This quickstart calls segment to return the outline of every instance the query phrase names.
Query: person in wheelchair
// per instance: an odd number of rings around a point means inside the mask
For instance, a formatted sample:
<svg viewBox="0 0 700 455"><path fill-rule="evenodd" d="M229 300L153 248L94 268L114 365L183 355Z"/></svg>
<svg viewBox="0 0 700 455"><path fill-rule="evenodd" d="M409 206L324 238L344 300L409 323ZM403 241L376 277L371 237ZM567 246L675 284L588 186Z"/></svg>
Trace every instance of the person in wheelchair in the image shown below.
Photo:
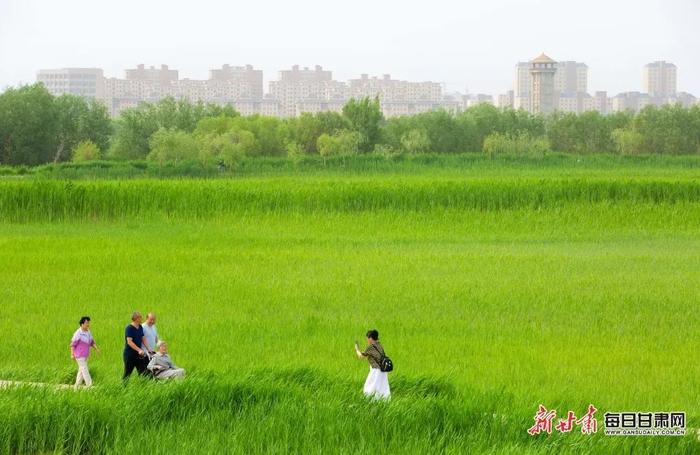
<svg viewBox="0 0 700 455"><path fill-rule="evenodd" d="M182 378L185 376L185 370L176 366L172 361L168 353L167 344L162 340L157 343L157 352L152 355L147 367L147 368L154 378L159 379Z"/></svg>

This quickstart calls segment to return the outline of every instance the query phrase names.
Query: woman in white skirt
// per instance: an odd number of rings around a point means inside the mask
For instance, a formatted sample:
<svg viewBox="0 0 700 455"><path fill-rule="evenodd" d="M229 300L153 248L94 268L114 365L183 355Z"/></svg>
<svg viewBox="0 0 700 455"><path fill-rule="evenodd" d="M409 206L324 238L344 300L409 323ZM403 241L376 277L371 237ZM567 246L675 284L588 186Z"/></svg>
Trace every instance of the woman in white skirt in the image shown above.
<svg viewBox="0 0 700 455"><path fill-rule="evenodd" d="M368 358L370 368L369 373L365 382L363 391L365 396L371 398L388 400L390 397L390 388L388 378L388 373L380 370L380 362L385 353L384 349L379 340L379 334L377 330L371 330L367 332L368 346L364 352L360 351L359 345L356 341L355 346L356 355L359 359Z"/></svg>

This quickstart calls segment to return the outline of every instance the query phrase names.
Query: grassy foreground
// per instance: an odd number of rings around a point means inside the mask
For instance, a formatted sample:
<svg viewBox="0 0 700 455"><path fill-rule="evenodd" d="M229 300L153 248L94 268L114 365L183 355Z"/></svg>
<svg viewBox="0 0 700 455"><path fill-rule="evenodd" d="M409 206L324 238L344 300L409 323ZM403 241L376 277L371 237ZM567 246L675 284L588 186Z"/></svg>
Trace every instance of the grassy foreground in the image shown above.
<svg viewBox="0 0 700 455"><path fill-rule="evenodd" d="M538 404L581 415L590 402L597 406L600 427L604 411L687 411L690 427L700 427L700 369L695 361L700 291L700 205L697 181L691 173L680 178L650 172L642 177L593 176L583 179L550 172L541 177L474 179L383 176L376 178L256 178L239 181L144 181L131 186L120 182L0 182L0 297L3 303L0 327L6 341L0 344L0 378L70 384L75 371L66 346L80 315L90 313L103 354L90 360L97 388L76 392L26 388L0 391L0 452L122 453L148 445L156 453L370 453L698 453L697 438L587 436L579 434L527 435ZM119 383L123 329L133 309L158 312L161 335L168 341L175 361L189 370L188 380L175 384L130 383L126 388ZM353 357L351 343L376 326L398 369L390 376L393 398L390 403L366 403L359 394L368 366Z"/></svg>

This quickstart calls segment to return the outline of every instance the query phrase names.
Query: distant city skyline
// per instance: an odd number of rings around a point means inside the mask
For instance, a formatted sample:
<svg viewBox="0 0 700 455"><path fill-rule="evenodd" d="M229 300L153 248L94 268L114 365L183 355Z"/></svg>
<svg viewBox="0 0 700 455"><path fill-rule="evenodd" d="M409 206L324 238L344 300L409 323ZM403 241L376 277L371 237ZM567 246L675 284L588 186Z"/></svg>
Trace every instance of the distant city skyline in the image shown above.
<svg viewBox="0 0 700 455"><path fill-rule="evenodd" d="M285 68L296 66L304 68L312 68L319 66L331 69L335 80L351 80L362 74L368 74L375 78L389 73L396 79L414 82L434 82L442 85L445 93L456 92L467 94L489 94L495 96L513 88L513 75L519 65L526 61L521 56L520 60L505 66L503 74L494 75L494 79L506 79L505 85L492 91L471 89L469 83L461 87L455 84L450 84L436 77L431 78L429 72L421 71L427 78L419 79L400 76L389 68L379 72L364 71L358 67L359 72L351 73L346 76L339 76L346 73L330 67L318 61L307 64L294 62ZM640 69L651 63L659 61L672 61L666 58L655 58L642 61L636 72L636 76L627 81L620 80L613 86L621 88L617 90L611 90L599 84L595 85L590 81L596 79L596 69L591 67L585 60L572 58L555 60L562 62L575 62L585 64L588 68L588 77L587 84L589 92L604 91L613 94L634 91L645 92L645 84L644 77ZM179 66L160 60L145 63L139 62L147 67L153 67L158 68L162 65L166 65L179 71L180 79L203 80L209 78L209 72L215 66L211 64L202 68L192 68L190 64L184 66L190 70L182 70ZM267 94L269 83L275 80L279 72L284 70L284 66L277 66L270 70L261 67L249 62L229 62L231 66L251 65L263 73L263 85ZM98 68L103 70L105 78L119 78L124 77L126 67L114 70L111 66L59 65L54 68ZM681 67L677 74L677 91L700 95L700 84L682 84L688 77ZM0 91L10 87L34 83L38 72L44 69L54 67L46 66L35 68L30 76L25 80L20 80L13 84L0 84ZM698 85L698 90L687 89L684 87ZM127 67L136 66L133 61ZM543 53L552 54L545 49ZM534 55L542 51L536 51Z"/></svg>
<svg viewBox="0 0 700 455"><path fill-rule="evenodd" d="M323 68L332 73L334 80L347 81L352 80L364 75L374 78L380 78L390 74L395 79L418 83L423 82L437 83L441 85L444 93L457 92L463 94L487 94L495 96L513 89L517 97L518 71L524 71L526 86L529 85L529 59L522 59L511 65L509 74L511 79L510 84L503 87L493 92L477 91L449 87L443 82L434 78L421 80L396 77L390 70L379 73L373 73L362 71L353 74L346 78L338 77L337 71L318 62L309 65L293 64L286 68L280 67L273 71L267 71L248 62L230 62L220 63L220 68L211 63L206 70L199 69L195 72L202 77L186 73L168 62L134 63L128 68L122 68L115 74L110 74L104 67L90 66L58 66L50 69L54 70L75 68L82 69L92 68L102 70L104 78L123 78L138 67L154 70L165 66L172 72L177 73L177 78L181 80L204 80L212 78L212 72L221 72L223 68L229 67L236 68L249 67L259 73L264 93L269 94L270 82L274 82L280 73L295 67L305 69ZM635 85L630 85L618 92L607 90L602 86L594 90L590 88L590 78L593 71L585 61L565 60L554 59L564 67L559 70L565 69L569 74L568 86L574 85L579 90L566 90L564 86L558 89L565 91L580 91L585 92L606 91L611 94L630 92L634 91L649 92L648 81L648 68L655 63L667 62L674 66L674 87L673 92L681 92L694 93L677 87L678 72L677 65L667 60L650 60L643 63L638 69L639 84ZM32 78L21 83L30 84L36 82L38 75L50 67L42 67L35 70ZM567 81L558 80L558 84L566 84ZM557 78L565 77L557 72Z"/></svg>
<svg viewBox="0 0 700 455"><path fill-rule="evenodd" d="M263 85L263 72L252 65L223 65L209 70L209 77L205 79L183 78L177 69L165 64L159 66L140 64L133 68L125 69L123 78L105 76L102 68L60 68L39 70L36 77L54 96L69 94L98 99L105 104L111 116L116 117L124 110L171 97L177 99L234 106L243 116L256 114L284 117L328 111L340 112L351 98L378 97L384 116L391 117L440 110L458 113L478 104L487 103L502 108L522 109L535 114L549 114L555 111L573 113L596 111L604 115L622 111L638 111L649 105L679 104L686 107L700 104L700 100L691 94L677 91L677 66L670 62L660 61L648 63L642 69L643 90L630 90L610 97L607 91L588 92L588 66L583 62L557 61L543 53L536 58L516 63L512 88L495 96L491 94L463 94L446 91L441 84L431 81L409 81L392 78L390 74L372 77L364 72L357 78L342 81L334 78L333 71L318 65L311 68L297 65L278 71L278 78L269 82L269 89L265 91Z"/></svg>
<svg viewBox="0 0 700 455"><path fill-rule="evenodd" d="M641 66L660 59L672 62L679 68L677 90L700 94L700 33L697 21L700 16L700 4L693 0L632 0L579 2L547 0L493 0L489 2L457 4L444 0L435 0L428 4L414 0L375 2L360 0L350 5L338 5L318 0L300 0L296 2L253 2L225 5L209 0L195 2L154 0L147 2L124 0L118 4L80 0L53 2L33 0L3 0L0 4L0 87L34 82L38 68L100 67L108 77L121 77L123 69L140 62L156 65L164 63L179 69L184 78L205 79L212 65L250 63L265 73L265 88L281 67L322 65L333 70L335 79L349 80L364 72L378 75L389 73L396 79L416 81L430 80L444 84L448 91L499 94L512 87L513 64L544 52L556 60L585 62L590 69L589 92L604 90L611 94L642 89Z"/></svg>

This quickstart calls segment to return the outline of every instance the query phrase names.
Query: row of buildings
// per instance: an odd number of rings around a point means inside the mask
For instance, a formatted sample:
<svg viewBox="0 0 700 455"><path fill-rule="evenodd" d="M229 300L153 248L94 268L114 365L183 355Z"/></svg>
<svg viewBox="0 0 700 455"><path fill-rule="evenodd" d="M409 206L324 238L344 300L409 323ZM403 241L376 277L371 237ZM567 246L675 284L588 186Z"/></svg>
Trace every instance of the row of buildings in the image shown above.
<svg viewBox="0 0 700 455"><path fill-rule="evenodd" d="M680 104L686 107L698 104L700 100L688 93L677 91L677 69L674 64L663 61L657 61L644 66L642 72L642 92L634 91L621 93L611 97L604 91L597 91L593 94L588 93L588 67L585 63L572 61L556 61L543 54L530 61L520 62L516 65L513 89L504 94L499 95L495 103L498 107L510 107L536 113L567 112L580 113L590 111L596 111L604 114L621 111L638 111L648 105Z"/></svg>
<svg viewBox="0 0 700 455"><path fill-rule="evenodd" d="M370 77L365 74L345 82L334 80L331 72L319 66L311 69L294 66L289 70L280 71L278 80L270 81L268 93L263 93L263 72L249 65L241 66L224 65L218 69L211 70L207 80L180 79L177 71L163 64L158 68L139 65L134 69L127 69L124 78L105 78L102 70L95 68L70 68L54 70L40 70L37 74L37 81L41 82L55 95L67 93L95 98L104 101L112 116L116 116L124 109L136 106L144 102L153 102L169 96L174 98L222 104L231 104L244 115L258 114L285 117L296 116L303 112L340 111L350 98L379 96L384 113L387 117L412 114L436 109L444 105L445 101L441 84L433 82L411 82L393 79L387 73L381 77ZM451 107L456 110L459 104L456 100Z"/></svg>
<svg viewBox="0 0 700 455"><path fill-rule="evenodd" d="M543 54L532 60L516 64L514 88L494 99L490 94L468 95L446 92L438 82L413 82L394 79L388 74L373 78L365 74L346 82L334 80L331 72L319 66L309 68L296 66L279 72L278 79L269 82L268 92L264 92L263 72L249 65L239 66L224 65L220 68L210 70L208 80L180 78L178 71L165 65L158 67L139 65L135 68L126 70L124 78L105 77L103 70L96 68L69 68L37 71L37 81L43 83L55 96L67 93L98 99L104 102L112 116L117 116L124 109L170 97L221 104L231 104L244 115L256 114L285 117L293 117L305 112L340 111L350 98L379 97L385 117L414 114L439 109L458 112L480 103L525 110L534 113L597 111L604 114L617 111L638 110L649 104L680 103L687 107L698 102L691 94L677 92L676 65L664 62L655 62L645 66L643 72L644 92L628 92L609 97L606 92L588 93L588 67L583 63L571 61L556 61Z"/></svg>

